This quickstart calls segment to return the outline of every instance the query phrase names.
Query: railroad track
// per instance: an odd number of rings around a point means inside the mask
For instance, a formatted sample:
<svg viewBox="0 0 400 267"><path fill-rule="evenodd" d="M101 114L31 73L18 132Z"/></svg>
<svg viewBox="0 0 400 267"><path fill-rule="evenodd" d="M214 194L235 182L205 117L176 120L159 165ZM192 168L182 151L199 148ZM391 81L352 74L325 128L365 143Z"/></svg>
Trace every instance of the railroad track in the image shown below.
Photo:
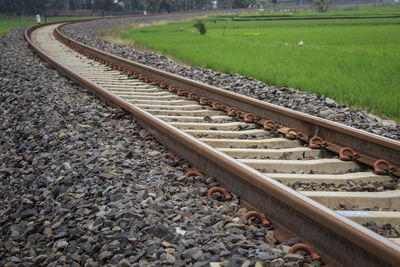
<svg viewBox="0 0 400 267"><path fill-rule="evenodd" d="M177 154L189 160L198 169L215 177L220 183L239 196L252 207L264 212L278 228L296 234L306 240L334 262L356 266L396 265L400 263L400 247L393 242L400 242L396 239L389 240L374 233L359 225L368 222L400 226L400 190L379 190L382 192L355 192L337 191L337 185L348 183L356 185L374 183L385 185L396 183L400 172L396 163L400 162L400 143L324 120L257 101L116 57L77 43L61 34L58 29L62 23L30 27L25 35L33 49L43 58L72 79L89 88L100 97L133 113L143 125L153 133L157 139ZM318 187L325 190L295 192L282 184L291 185L304 184L312 188Z"/></svg>

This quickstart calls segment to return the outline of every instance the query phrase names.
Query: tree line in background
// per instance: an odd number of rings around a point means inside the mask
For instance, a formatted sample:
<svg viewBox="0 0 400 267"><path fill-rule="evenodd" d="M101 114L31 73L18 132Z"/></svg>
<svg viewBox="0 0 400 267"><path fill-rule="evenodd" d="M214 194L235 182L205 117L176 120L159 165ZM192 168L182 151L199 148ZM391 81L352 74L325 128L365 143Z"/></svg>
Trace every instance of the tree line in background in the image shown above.
<svg viewBox="0 0 400 267"><path fill-rule="evenodd" d="M19 16L24 15L30 15L40 13L46 10L68 10L72 11L77 10L110 11L136 13L146 11L150 13L172 12L194 10L204 10L216 8L219 9L244 8L256 5L258 1L256 0L194 0L0 0L0 14L13 15Z"/></svg>

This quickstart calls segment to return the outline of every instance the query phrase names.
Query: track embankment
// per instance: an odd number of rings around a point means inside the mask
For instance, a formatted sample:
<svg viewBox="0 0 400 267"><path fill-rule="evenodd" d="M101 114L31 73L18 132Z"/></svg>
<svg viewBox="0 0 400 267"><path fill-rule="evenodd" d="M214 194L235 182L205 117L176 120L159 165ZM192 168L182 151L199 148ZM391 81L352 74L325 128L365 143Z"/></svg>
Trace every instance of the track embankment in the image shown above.
<svg viewBox="0 0 400 267"><path fill-rule="evenodd" d="M53 36L56 24L26 32L27 39L32 36L31 46L40 54L43 49L46 53L41 55L62 72L103 98L126 109L137 117L139 122L172 151L182 156L208 175L212 176L250 205L265 213L276 227L294 232L321 251L337 261L347 265L388 263L392 264L398 262L398 247L392 243L313 201L294 191L268 177L285 180L297 181L325 179L331 183L342 180L353 182L378 180L390 183L399 173L395 164L400 153L397 142L347 127L231 93L141 65L94 50L68 40L58 31L55 36L85 56L80 55L58 42ZM395 191L389 194L384 192L389 200L385 207L373 206L379 209L396 210L397 196ZM354 208L372 209L347 199L350 203L344 207L354 213ZM376 173L393 175L375 177L368 165L374 166ZM338 206L325 203L321 200L316 200L334 209ZM317 135L324 139L311 139ZM381 157L390 161L380 161ZM351 256L347 255L351 248ZM336 153L340 154L339 160Z"/></svg>

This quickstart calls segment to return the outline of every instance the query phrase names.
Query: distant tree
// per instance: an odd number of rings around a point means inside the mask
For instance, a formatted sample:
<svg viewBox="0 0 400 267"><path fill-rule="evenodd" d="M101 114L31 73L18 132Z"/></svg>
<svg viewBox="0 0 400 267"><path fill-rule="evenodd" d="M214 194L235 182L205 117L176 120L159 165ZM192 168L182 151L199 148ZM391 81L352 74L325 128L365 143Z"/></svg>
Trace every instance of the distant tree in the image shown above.
<svg viewBox="0 0 400 267"><path fill-rule="evenodd" d="M329 5L332 4L333 0L313 0L314 5L316 6L318 11L321 12L327 12L328 10Z"/></svg>
<svg viewBox="0 0 400 267"><path fill-rule="evenodd" d="M159 0L148 0L146 1L145 2L145 8L146 10L151 12L152 13L158 13L160 9L161 3L161 1Z"/></svg>
<svg viewBox="0 0 400 267"><path fill-rule="evenodd" d="M199 31L201 35L205 35L206 31L206 27L203 20L197 20L196 23L193 24L193 27L197 28Z"/></svg>
<svg viewBox="0 0 400 267"><path fill-rule="evenodd" d="M247 8L251 5L253 5L257 2L254 0L255 1L249 0L233 0L232 3L232 7L235 8Z"/></svg>
<svg viewBox="0 0 400 267"><path fill-rule="evenodd" d="M27 15L31 15L40 13L42 9L44 0L0 0L0 14L4 14L18 16Z"/></svg>
<svg viewBox="0 0 400 267"><path fill-rule="evenodd" d="M104 2L104 10L108 11L112 10L114 1L112 0L103 0Z"/></svg>
<svg viewBox="0 0 400 267"><path fill-rule="evenodd" d="M75 5L75 1L73 0L69 0L69 10L75 10L76 9Z"/></svg>
<svg viewBox="0 0 400 267"><path fill-rule="evenodd" d="M65 4L63 0L49 0L47 5L48 9L57 10L61 10L65 8Z"/></svg>
<svg viewBox="0 0 400 267"><path fill-rule="evenodd" d="M91 9L92 7L92 0L80 0L79 3L80 4L79 9Z"/></svg>
<svg viewBox="0 0 400 267"><path fill-rule="evenodd" d="M142 0L129 0L129 5L131 10L134 11L143 11L145 9L144 5L144 1Z"/></svg>
<svg viewBox="0 0 400 267"><path fill-rule="evenodd" d="M5 14L17 16L24 15L29 15L43 13L44 7L48 10L54 10L59 11L64 10L89 9L96 10L109 11L113 10L141 12L146 9L149 13L170 12L196 10L204 10L213 8L213 0L119 0L118 4L114 4L114 0L0 0L0 14ZM250 5L256 6L257 0L217 0L217 8L223 9L230 8L246 8ZM268 2L272 0L264 0Z"/></svg>

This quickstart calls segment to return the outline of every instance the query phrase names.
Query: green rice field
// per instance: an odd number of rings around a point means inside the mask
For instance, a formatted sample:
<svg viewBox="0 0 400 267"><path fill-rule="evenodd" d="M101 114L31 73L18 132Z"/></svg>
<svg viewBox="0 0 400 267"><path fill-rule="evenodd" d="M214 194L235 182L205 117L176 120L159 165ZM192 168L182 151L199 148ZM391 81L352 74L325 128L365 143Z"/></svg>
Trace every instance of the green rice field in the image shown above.
<svg viewBox="0 0 400 267"><path fill-rule="evenodd" d="M135 29L119 33L118 37L122 39L132 41L133 45L155 51L189 65L213 69L217 71L229 73L239 73L256 78L271 85L290 87L332 98L340 103L355 107L361 107L370 112L388 117L400 121L400 5L390 5L346 10L343 8L322 14L313 11L272 13L264 12L253 14L229 15L204 18L207 30L203 37L192 26L194 21L178 22ZM322 19L314 16L337 16L341 18ZM290 18L283 20L270 18ZM297 45L303 40L303 46ZM370 18L379 15L381 18ZM357 16L361 18L345 18Z"/></svg>

